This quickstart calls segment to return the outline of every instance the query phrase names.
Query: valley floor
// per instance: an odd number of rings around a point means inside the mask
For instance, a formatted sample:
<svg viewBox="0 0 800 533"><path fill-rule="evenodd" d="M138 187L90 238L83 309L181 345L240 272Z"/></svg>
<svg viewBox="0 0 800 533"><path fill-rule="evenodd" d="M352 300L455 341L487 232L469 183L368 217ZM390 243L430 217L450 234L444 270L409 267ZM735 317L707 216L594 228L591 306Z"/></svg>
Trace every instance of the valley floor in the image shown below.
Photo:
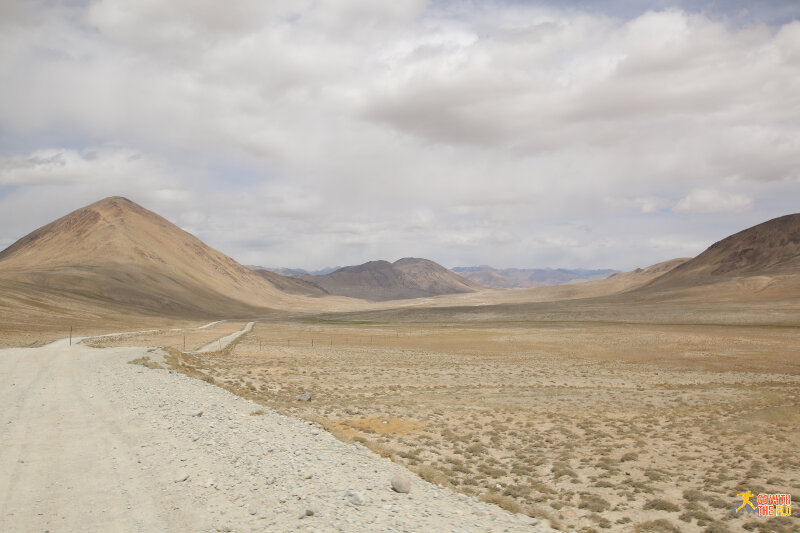
<svg viewBox="0 0 800 533"><path fill-rule="evenodd" d="M94 348L64 340L43 347L0 349L0 522L0 532L57 531L165 532L169 531L548 531L544 524L429 484L407 472L403 467L379 457L363 447L338 441L316 424L275 413L202 381L158 367L162 351L137 347ZM390 479L405 472L411 479L410 494L391 491ZM208 342L206 330L192 330L190 343L196 347ZM120 343L132 336L112 336L95 342ZM221 324L217 329L230 329L232 325Z"/></svg>
<svg viewBox="0 0 800 533"><path fill-rule="evenodd" d="M800 494L800 354L797 348L798 328L791 326L561 322L514 325L467 323L416 324L330 317L261 322L230 348L211 355L183 354L172 348L174 367L212 382L260 404L320 423L342 440L359 442L433 482L509 509L547 518L564 530L759 532L797 531L799 518L763 518L735 510L743 491ZM297 401L303 391L313 394L310 402Z"/></svg>

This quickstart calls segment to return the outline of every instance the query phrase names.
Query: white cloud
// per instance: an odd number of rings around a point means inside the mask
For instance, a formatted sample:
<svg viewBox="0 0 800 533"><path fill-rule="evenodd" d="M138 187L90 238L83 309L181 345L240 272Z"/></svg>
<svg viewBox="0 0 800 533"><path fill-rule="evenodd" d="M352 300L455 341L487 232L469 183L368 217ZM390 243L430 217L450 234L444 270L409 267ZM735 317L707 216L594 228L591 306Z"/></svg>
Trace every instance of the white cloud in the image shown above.
<svg viewBox="0 0 800 533"><path fill-rule="evenodd" d="M695 189L677 203L674 208L675 212L694 213L738 213L750 210L753 206L753 200L749 197L743 194L727 193L709 189Z"/></svg>
<svg viewBox="0 0 800 533"><path fill-rule="evenodd" d="M79 151L68 149L41 149L24 156L0 157L0 185L32 186L50 184L88 184L100 182L116 183L134 179L143 180L151 184L165 178L166 170L163 165L148 158L136 150L116 147L100 147ZM152 194L159 198L175 197L177 191L166 189L155 189Z"/></svg>
<svg viewBox="0 0 800 533"><path fill-rule="evenodd" d="M16 217L14 211L32 211L48 195L75 207L109 194L126 194L186 225L230 255L263 264L314 267L405 255L427 255L444 262L488 263L495 258L509 266L642 266L638 258L686 250L652 246L651 234L683 228L686 242L697 243L697 229L683 223L689 212L746 213L752 223L785 213L786 198L799 196L800 169L800 22L731 26L713 17L671 9L624 19L560 7L497 2L242 1L231 5L214 1L101 0L85 3L4 3L0 19L0 208L0 238L18 238L22 220L46 222L57 209L37 217ZM593 228L592 238L575 234L562 223L570 219ZM730 231L741 229L744 217L726 222ZM708 228L709 242L723 236Z"/></svg>

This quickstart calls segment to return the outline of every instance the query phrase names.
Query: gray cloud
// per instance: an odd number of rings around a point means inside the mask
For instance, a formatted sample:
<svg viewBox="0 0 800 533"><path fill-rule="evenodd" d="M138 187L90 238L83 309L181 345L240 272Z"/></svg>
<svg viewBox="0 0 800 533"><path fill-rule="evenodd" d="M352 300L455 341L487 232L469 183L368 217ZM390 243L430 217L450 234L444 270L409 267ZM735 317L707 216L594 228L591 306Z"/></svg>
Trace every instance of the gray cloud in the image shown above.
<svg viewBox="0 0 800 533"><path fill-rule="evenodd" d="M701 251L705 237L708 243L745 226L783 213L800 187L800 27L782 4L768 15L725 18L687 2L674 9L628 12L618 5L603 12L592 2L570 4L474 3L345 1L301 2L129 2L104 0L84 3L3 3L0 39L0 138L13 140L0 153L0 237L5 243L69 210L111 194L124 194L163 214L225 252L247 263L312 267L410 255L426 256L449 265L491 263L497 266L603 266L627 268Z"/></svg>

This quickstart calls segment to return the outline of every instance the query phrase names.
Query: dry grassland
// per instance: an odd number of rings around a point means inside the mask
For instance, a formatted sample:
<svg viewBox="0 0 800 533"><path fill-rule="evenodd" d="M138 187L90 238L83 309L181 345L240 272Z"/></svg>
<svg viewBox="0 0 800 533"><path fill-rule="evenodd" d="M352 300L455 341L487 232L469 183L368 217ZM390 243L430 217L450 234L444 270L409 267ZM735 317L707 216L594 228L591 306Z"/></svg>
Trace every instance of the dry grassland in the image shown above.
<svg viewBox="0 0 800 533"><path fill-rule="evenodd" d="M88 339L83 343L93 347L124 346L156 346L189 352L197 350L220 338L242 329L245 322L232 321L216 323L207 327L182 329L162 329L140 333L125 334L99 337Z"/></svg>
<svg viewBox="0 0 800 533"><path fill-rule="evenodd" d="M741 503L738 492L788 492L800 497L800 357L796 327L676 326L638 324L555 324L518 327L443 324L436 326L300 320L258 323L252 332L228 349L216 354L183 354L171 349L173 365L269 407L320 422L341 438L358 442L409 467L431 481L494 502L510 510L546 517L563 530L680 531L797 531L798 517L767 519L731 511ZM306 390L314 395L309 403L296 400Z"/></svg>

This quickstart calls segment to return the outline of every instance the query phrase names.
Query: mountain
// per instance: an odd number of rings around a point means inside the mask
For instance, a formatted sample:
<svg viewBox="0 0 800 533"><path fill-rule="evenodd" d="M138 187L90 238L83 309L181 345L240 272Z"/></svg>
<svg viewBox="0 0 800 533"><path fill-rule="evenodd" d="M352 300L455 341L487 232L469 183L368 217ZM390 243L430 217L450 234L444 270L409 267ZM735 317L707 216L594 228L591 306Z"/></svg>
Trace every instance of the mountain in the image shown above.
<svg viewBox="0 0 800 533"><path fill-rule="evenodd" d="M330 293L318 285L310 281L289 275L282 275L270 270L256 267L253 271L283 292L314 297L321 297L330 294Z"/></svg>
<svg viewBox="0 0 800 533"><path fill-rule="evenodd" d="M726 283L736 280L738 286L745 287L741 284L743 279L750 278L746 286L762 290L777 281L785 281L789 278L796 278L800 271L800 214L792 214L773 219L736 233L715 243L698 256L657 278L641 289L646 290L668 290L676 288Z"/></svg>
<svg viewBox="0 0 800 533"><path fill-rule="evenodd" d="M603 279L619 271L608 269L597 270L577 269L522 269L516 268L498 269L485 265L474 267L456 267L450 270L484 287L513 289L522 288L530 288L581 282Z"/></svg>
<svg viewBox="0 0 800 533"><path fill-rule="evenodd" d="M77 210L28 234L0 253L0 290L19 295L18 299L37 298L46 306L49 299L59 300L61 306L73 304L82 308L93 305L115 312L168 317L201 318L262 315L267 307L289 305L298 297L284 293L268 280L207 245L156 214L122 197L111 197Z"/></svg>
<svg viewBox="0 0 800 533"><path fill-rule="evenodd" d="M298 277L320 287L331 294L375 301L415 298L449 294L472 292L481 288L472 282L430 260L415 258L404 258L392 263L385 261L371 261L361 265L344 267L329 274L317 276L305 275Z"/></svg>

